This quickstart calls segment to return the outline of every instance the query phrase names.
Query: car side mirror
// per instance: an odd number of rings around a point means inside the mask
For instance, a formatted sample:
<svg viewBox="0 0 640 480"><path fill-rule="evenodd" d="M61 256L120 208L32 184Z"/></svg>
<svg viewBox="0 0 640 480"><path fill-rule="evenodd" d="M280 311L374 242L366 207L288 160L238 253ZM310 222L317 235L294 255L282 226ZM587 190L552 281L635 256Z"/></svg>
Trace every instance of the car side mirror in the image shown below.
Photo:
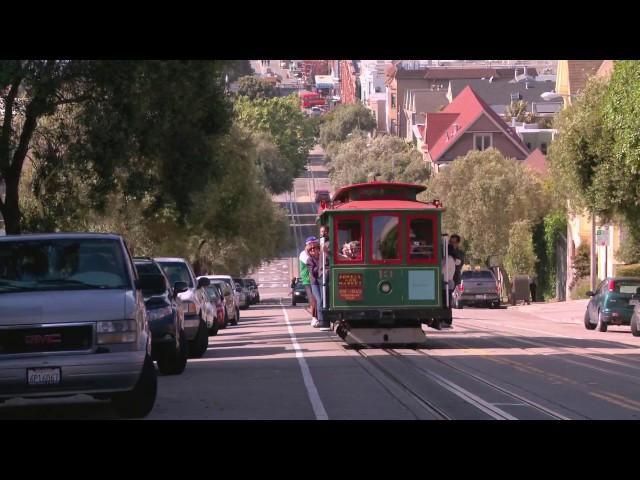
<svg viewBox="0 0 640 480"><path fill-rule="evenodd" d="M197 286L198 289L209 286L211 282L209 278L205 277L201 277L198 279Z"/></svg>
<svg viewBox="0 0 640 480"><path fill-rule="evenodd" d="M595 292L591 291L586 292L586 295L590 297L591 297L595 296Z"/></svg>
<svg viewBox="0 0 640 480"><path fill-rule="evenodd" d="M136 289L158 294L164 293L166 289L165 281L163 276L159 274L144 274L139 276L139 278L136 282Z"/></svg>
<svg viewBox="0 0 640 480"><path fill-rule="evenodd" d="M181 281L177 281L174 285L174 293L177 294L182 293L188 290L188 284L185 282Z"/></svg>

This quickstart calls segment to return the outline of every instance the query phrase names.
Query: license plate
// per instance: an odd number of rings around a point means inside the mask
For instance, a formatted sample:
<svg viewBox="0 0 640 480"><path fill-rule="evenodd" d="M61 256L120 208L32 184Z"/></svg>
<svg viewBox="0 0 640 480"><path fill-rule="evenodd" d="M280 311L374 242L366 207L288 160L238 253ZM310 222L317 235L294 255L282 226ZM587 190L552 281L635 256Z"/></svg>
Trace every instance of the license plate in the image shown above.
<svg viewBox="0 0 640 480"><path fill-rule="evenodd" d="M61 369L58 367L54 368L33 368L27 369L27 375L28 385L56 385L60 383L61 379Z"/></svg>
<svg viewBox="0 0 640 480"><path fill-rule="evenodd" d="M485 299L486 297L486 295L480 294L474 296L476 297L474 298L479 299Z"/></svg>

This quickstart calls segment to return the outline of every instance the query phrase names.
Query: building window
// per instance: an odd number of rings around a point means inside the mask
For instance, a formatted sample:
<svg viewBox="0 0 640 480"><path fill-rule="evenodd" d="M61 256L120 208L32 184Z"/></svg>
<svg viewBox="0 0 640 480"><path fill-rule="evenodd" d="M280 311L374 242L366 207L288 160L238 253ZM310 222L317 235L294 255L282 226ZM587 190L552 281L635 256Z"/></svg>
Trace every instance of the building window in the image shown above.
<svg viewBox="0 0 640 480"><path fill-rule="evenodd" d="M474 149L481 151L490 148L492 145L492 134L474 134Z"/></svg>
<svg viewBox="0 0 640 480"><path fill-rule="evenodd" d="M383 262L393 260L400 260L400 248L399 225L400 221L398 216L394 215L373 215L371 218L372 242L371 246L372 250L371 255L373 261L379 261Z"/></svg>
<svg viewBox="0 0 640 480"><path fill-rule="evenodd" d="M396 107L396 94L391 94L391 107L394 108Z"/></svg>
<svg viewBox="0 0 640 480"><path fill-rule="evenodd" d="M540 149L543 154L546 155L547 153L547 143L541 143Z"/></svg>

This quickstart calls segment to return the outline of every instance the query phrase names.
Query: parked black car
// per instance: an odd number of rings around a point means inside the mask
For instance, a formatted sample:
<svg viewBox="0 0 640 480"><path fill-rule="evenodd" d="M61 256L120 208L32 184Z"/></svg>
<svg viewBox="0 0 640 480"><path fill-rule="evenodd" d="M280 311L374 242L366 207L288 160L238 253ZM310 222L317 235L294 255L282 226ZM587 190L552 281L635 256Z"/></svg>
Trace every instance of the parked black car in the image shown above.
<svg viewBox="0 0 640 480"><path fill-rule="evenodd" d="M296 307L296 304L300 302L304 303L308 303L308 299L306 290L304 286L300 280L298 280L295 285L295 286L292 290L292 305Z"/></svg>
<svg viewBox="0 0 640 480"><path fill-rule="evenodd" d="M244 280L245 284L249 288L251 295L251 302L252 304L256 304L260 303L260 294L258 288L258 286L255 280L255 279L250 278L246 278L242 280Z"/></svg>
<svg viewBox="0 0 640 480"><path fill-rule="evenodd" d="M185 282L177 282L172 287L160 266L151 258L135 258L134 261L136 269L140 277L147 277L152 287L146 290L142 290L149 324L152 335L152 359L157 362L159 371L164 374L181 374L186 366L188 354L188 343L184 328L184 310L178 294L187 290L188 286Z"/></svg>

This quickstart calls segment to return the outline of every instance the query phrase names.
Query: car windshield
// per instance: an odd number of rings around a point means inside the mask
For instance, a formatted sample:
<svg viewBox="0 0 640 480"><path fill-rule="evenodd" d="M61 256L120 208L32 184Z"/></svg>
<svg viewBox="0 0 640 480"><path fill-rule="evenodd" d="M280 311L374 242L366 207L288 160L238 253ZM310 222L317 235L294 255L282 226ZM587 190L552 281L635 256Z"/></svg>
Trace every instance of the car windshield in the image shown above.
<svg viewBox="0 0 640 480"><path fill-rule="evenodd" d="M0 241L0 293L22 291L96 289L123 289L130 286L130 281L119 240L110 239L76 239L63 238L59 239Z"/></svg>
<svg viewBox="0 0 640 480"><path fill-rule="evenodd" d="M218 289L214 286L210 286L205 288L205 291L210 301L214 301L219 299Z"/></svg>
<svg viewBox="0 0 640 480"><path fill-rule="evenodd" d="M148 262L143 263L135 263L136 268L137 272L141 275L152 275L163 274L158 267L152 263Z"/></svg>
<svg viewBox="0 0 640 480"><path fill-rule="evenodd" d="M494 280L494 277L492 273L488 271L467 271L462 273L462 279L485 280Z"/></svg>
<svg viewBox="0 0 640 480"><path fill-rule="evenodd" d="M190 289L194 287L194 286L189 270L187 266L184 262L159 262L164 271L165 275L169 278L171 285L175 285L175 283L181 281L186 283Z"/></svg>

